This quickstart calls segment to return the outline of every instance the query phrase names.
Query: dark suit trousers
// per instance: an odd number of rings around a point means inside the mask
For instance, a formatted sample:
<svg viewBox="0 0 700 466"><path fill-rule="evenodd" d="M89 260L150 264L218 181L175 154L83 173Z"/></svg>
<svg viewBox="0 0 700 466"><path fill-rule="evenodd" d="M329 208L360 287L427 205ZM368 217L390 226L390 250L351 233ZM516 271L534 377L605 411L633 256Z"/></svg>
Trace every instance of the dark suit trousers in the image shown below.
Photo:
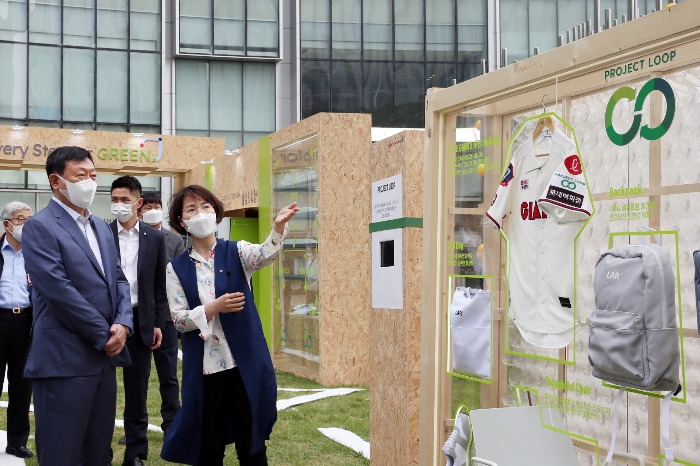
<svg viewBox="0 0 700 466"><path fill-rule="evenodd" d="M161 404L161 414L163 421L161 427L165 431L169 428L180 407L179 386L177 370L178 333L169 317L167 315L162 331L162 342L160 347L152 353L153 355L159 380L159 385L162 403Z"/></svg>
<svg viewBox="0 0 700 466"><path fill-rule="evenodd" d="M123 367L123 377L125 397L124 422L126 438L126 447L124 457L124 461L130 461L136 458L147 459L148 449L147 433L148 419L147 404L148 382L150 377L152 350L144 344L139 330L138 311L134 308L134 333L127 341L127 345L132 362L131 366Z"/></svg>
<svg viewBox="0 0 700 466"><path fill-rule="evenodd" d="M23 372L27 357L32 319L31 311L14 314L8 311L1 311L0 316L0 393L2 392L5 373L7 366L8 390L9 399L7 417L7 441L10 446L26 446L30 430L29 415L29 410L31 398L31 382L23 378Z"/></svg>
<svg viewBox="0 0 700 466"><path fill-rule="evenodd" d="M203 376L204 380L204 398L201 447L198 466L222 466L227 442L227 427L233 419L233 437L236 451L240 466L268 466L265 446L262 451L249 456L252 426L252 415L249 401L238 367Z"/></svg>
<svg viewBox="0 0 700 466"><path fill-rule="evenodd" d="M32 383L34 394L36 443L40 466L92 466L109 464L116 411L116 371L105 356L103 369L97 374L85 376L33 379Z"/></svg>

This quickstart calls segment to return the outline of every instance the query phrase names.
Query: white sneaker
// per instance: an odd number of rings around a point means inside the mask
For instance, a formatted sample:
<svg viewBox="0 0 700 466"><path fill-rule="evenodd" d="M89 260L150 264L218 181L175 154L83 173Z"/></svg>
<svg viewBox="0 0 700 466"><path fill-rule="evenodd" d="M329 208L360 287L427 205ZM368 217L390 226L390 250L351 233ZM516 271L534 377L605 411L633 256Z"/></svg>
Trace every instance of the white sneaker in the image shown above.
<svg viewBox="0 0 700 466"><path fill-rule="evenodd" d="M469 441L470 435L470 427L468 415L464 413L460 413L455 421L455 426L453 430L442 448L442 451L446 458L446 466L467 466Z"/></svg>

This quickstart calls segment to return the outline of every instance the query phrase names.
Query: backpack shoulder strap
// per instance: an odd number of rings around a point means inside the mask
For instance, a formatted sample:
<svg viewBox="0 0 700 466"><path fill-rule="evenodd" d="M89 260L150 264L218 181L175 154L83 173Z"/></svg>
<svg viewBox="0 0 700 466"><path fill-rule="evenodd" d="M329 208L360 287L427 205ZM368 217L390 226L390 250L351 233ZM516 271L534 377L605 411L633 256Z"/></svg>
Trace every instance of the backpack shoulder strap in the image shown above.
<svg viewBox="0 0 700 466"><path fill-rule="evenodd" d="M608 466L612 461L614 454L615 447L618 428L618 423L619 407L622 397L625 392L624 387L620 387L616 396L615 400L613 420L613 429L611 443L608 453L602 466Z"/></svg>
<svg viewBox="0 0 700 466"><path fill-rule="evenodd" d="M669 461L674 461L674 456L670 440L670 412L672 397L678 394L682 390L682 386L679 384L677 388L669 392L662 401L661 406L661 434L665 459Z"/></svg>

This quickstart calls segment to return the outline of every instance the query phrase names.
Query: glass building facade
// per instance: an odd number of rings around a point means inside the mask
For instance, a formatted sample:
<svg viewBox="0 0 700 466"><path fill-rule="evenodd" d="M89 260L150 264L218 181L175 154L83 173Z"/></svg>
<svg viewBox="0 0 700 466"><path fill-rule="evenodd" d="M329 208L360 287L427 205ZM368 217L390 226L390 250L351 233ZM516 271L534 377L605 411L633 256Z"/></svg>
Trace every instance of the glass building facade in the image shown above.
<svg viewBox="0 0 700 466"><path fill-rule="evenodd" d="M162 128L162 13L160 0L1 0L0 5L0 124L85 129L126 132L160 133ZM46 206L52 195L45 171L0 170L0 206L12 200L20 200L31 206L35 212ZM106 219L111 219L109 190L116 175L99 174L98 191L90 210ZM161 191L161 179L156 177L141 177L144 190Z"/></svg>
<svg viewBox="0 0 700 466"><path fill-rule="evenodd" d="M179 0L175 73L176 105L175 129L177 134L184 135L223 137L226 141L226 147L234 149L276 130L276 67L280 57L279 30L280 13L278 0Z"/></svg>
<svg viewBox="0 0 700 466"><path fill-rule="evenodd" d="M486 59L487 23L487 0L299 0L301 118L320 112L356 112L373 113L373 127L423 127L425 90L431 86L444 87L463 81L481 73L481 60Z"/></svg>
<svg viewBox="0 0 700 466"><path fill-rule="evenodd" d="M445 87L498 67L501 48L508 49L508 63L531 56L536 46L543 52L556 46L558 36L594 17L594 0L299 0L295 2L269 0L0 0L0 123L85 129L223 137L230 150L319 112L371 112L374 127L424 127L424 97L428 87ZM627 14L628 0L601 0L601 14L608 7L619 22ZM639 15L650 14L657 4L655 0L638 0Z"/></svg>
<svg viewBox="0 0 700 466"><path fill-rule="evenodd" d="M279 57L279 5L277 0L180 0L179 19L179 53L186 53L223 56L254 57Z"/></svg>
<svg viewBox="0 0 700 466"><path fill-rule="evenodd" d="M182 135L220 137L226 139L226 147L234 149L275 131L276 103L276 68L280 55L279 32L280 17L279 2L275 0L179 0L175 76L176 102L175 133Z"/></svg>
<svg viewBox="0 0 700 466"><path fill-rule="evenodd" d="M177 92L176 134L183 135L220 137L226 139L226 147L234 149L275 131L275 64L243 62L189 60L178 59L176 67L176 89L187 89L187 92Z"/></svg>
<svg viewBox="0 0 700 466"><path fill-rule="evenodd" d="M161 0L2 0L0 5L0 124L21 124L41 126L123 131L161 132Z"/></svg>
<svg viewBox="0 0 700 466"><path fill-rule="evenodd" d="M593 0L499 0L501 48L506 48L509 63L527 58L533 55L535 48L545 51L556 47L558 43L558 36L561 35L565 44L568 30L570 39L573 40L572 29L589 19L593 25L595 14ZM622 24L624 18L629 18L628 0L600 0L601 28L604 22L604 11L610 9L612 19ZM652 13L656 7L656 0L639 0L637 3L639 16Z"/></svg>

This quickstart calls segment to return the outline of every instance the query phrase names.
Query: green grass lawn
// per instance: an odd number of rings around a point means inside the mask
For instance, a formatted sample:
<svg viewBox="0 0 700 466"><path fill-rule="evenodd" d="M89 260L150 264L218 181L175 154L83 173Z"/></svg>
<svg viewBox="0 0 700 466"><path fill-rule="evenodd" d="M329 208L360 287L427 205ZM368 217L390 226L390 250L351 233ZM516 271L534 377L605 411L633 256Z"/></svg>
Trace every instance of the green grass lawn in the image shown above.
<svg viewBox="0 0 700 466"><path fill-rule="evenodd" d="M319 465L348 466L368 465L369 461L353 451L330 440L318 431L318 427L335 427L347 429L369 442L369 391L363 386L364 390L349 395L329 398L289 408L280 412L268 445L269 464L276 466L294 465L313 466ZM156 371L153 365L150 381L148 399L149 423L157 426L161 425L160 410L160 398ZM278 388L325 388L312 381L281 372L277 372ZM147 464L170 464L160 458L163 437L161 433L149 431L149 454ZM117 440L125 434L123 428L115 428L112 447L114 451L113 465L120 465L123 460L125 446L117 444ZM123 386L121 382L121 370L118 370L118 393L117 418L123 419ZM238 465L233 444L227 448L225 465ZM312 393L313 392L285 392L281 391L277 393L280 399L291 398ZM6 430L6 408L0 408L0 429ZM30 415L32 426L29 448L36 452L33 435L34 431L33 416ZM35 458L27 461L27 465L39 465ZM0 399L7 400L7 392Z"/></svg>

